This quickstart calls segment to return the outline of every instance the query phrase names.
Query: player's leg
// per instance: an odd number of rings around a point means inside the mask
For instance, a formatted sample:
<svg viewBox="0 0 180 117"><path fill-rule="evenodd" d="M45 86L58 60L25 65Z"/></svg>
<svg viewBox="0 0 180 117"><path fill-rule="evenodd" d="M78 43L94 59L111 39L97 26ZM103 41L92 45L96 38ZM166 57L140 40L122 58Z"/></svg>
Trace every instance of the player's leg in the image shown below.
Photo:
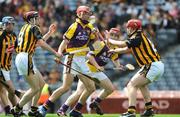
<svg viewBox="0 0 180 117"><path fill-rule="evenodd" d="M4 107L5 115L7 115L11 114L10 110L11 110L8 98L6 89L1 85L3 84L0 84L0 98Z"/></svg>
<svg viewBox="0 0 180 117"><path fill-rule="evenodd" d="M79 79L76 91L72 94L60 108L59 110L58 108L57 114L60 116L66 115L66 112L70 106L71 106L78 100L85 88L82 82L81 83L81 79L80 81Z"/></svg>
<svg viewBox="0 0 180 117"><path fill-rule="evenodd" d="M41 106L38 108L40 109L38 109L42 116L45 116L47 111L51 105L53 105L56 100L62 95L68 91L71 87L72 83L73 83L74 79L72 74L67 73L63 75L63 85L54 91L47 101Z"/></svg>
<svg viewBox="0 0 180 117"><path fill-rule="evenodd" d="M36 95L39 90L40 92L40 88L38 80L37 82L38 76L39 75L35 73L34 70L32 59L32 55L31 57L28 53L19 53L16 57L15 63L17 67L17 69L19 73L19 75L23 75L25 78L30 87L31 88L27 91L26 92L20 100L18 104L15 106L13 110L14 110L14 115L19 115L19 111L20 113L22 109L25 104L30 101L33 97L34 96Z"/></svg>
<svg viewBox="0 0 180 117"><path fill-rule="evenodd" d="M109 95L114 91L114 87L112 83L107 77L106 75L103 76L107 79L101 80L101 82L99 86L104 89L100 92L100 93L93 101L90 105L90 108L96 111L97 114L103 115L103 113L102 109L101 109L99 104Z"/></svg>
<svg viewBox="0 0 180 117"><path fill-rule="evenodd" d="M146 75L146 78L149 79L149 80L151 83L157 80L161 77L164 72L164 64L160 61L156 62L154 62L152 63L150 68ZM140 89L141 92L144 98L145 104L145 110L141 115L141 117L147 117L152 116L154 115L152 102L151 101L150 92L147 86L148 85L143 85L145 86L141 86Z"/></svg>
<svg viewBox="0 0 180 117"><path fill-rule="evenodd" d="M31 107L31 109L28 114L30 116L38 116L39 115L39 111L36 110L38 110L38 106L37 103L39 99L43 88L45 84L45 81L44 81L42 76L40 72L36 69L35 72L36 73L38 77L37 78L37 82L39 82L39 85L40 89L37 94L33 97Z"/></svg>
<svg viewBox="0 0 180 117"><path fill-rule="evenodd" d="M15 95L15 92L17 95L17 91L19 93L21 93L16 90L15 89L15 88L11 80L10 79L10 71L7 71L3 69L1 69L3 77L4 77L4 81L8 86L8 88L6 88L8 92L8 97L13 106L15 106L17 103L17 99Z"/></svg>
<svg viewBox="0 0 180 117"><path fill-rule="evenodd" d="M137 91L139 87L149 83L150 81L147 79L146 79L144 74L140 74L138 71L138 74L137 72L129 82L127 85L127 88L128 92L127 90L128 95L129 105L128 110L127 112L122 114L122 117L135 117L136 107L136 103Z"/></svg>
<svg viewBox="0 0 180 117"><path fill-rule="evenodd" d="M91 94L95 91L95 85L94 81L91 80L86 78L87 77L81 76L77 77L82 81L85 87L85 89L82 93L78 101L72 110L71 109L70 116L78 116L78 117L82 116L81 112L80 112L83 106L85 105L86 101Z"/></svg>
<svg viewBox="0 0 180 117"><path fill-rule="evenodd" d="M9 85L7 86L9 86L8 97L13 106L15 106L17 103L17 99L14 92L15 92L15 89L13 84L11 80L9 80L5 82Z"/></svg>
<svg viewBox="0 0 180 117"><path fill-rule="evenodd" d="M145 110L143 114L141 115L142 117L144 116L147 117L145 116L149 117L147 116L153 116L154 114L153 108L150 95L150 92L147 86L148 85L143 85L145 86L142 86L139 88L144 98L145 104Z"/></svg>

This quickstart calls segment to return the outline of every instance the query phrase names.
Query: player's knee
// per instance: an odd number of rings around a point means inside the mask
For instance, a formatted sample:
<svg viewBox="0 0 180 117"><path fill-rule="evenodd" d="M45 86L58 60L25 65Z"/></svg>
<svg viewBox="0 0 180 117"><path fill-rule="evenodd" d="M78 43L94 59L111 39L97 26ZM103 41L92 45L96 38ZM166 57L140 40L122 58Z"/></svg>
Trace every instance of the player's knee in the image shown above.
<svg viewBox="0 0 180 117"><path fill-rule="evenodd" d="M75 92L76 94L76 95L80 96L82 94L83 90L79 90Z"/></svg>
<svg viewBox="0 0 180 117"><path fill-rule="evenodd" d="M87 90L89 93L93 93L95 91L95 87L88 87Z"/></svg>
<svg viewBox="0 0 180 117"><path fill-rule="evenodd" d="M130 88L137 87L137 85L131 81L127 84L127 88L129 89Z"/></svg>
<svg viewBox="0 0 180 117"><path fill-rule="evenodd" d="M114 88L112 87L108 89L105 89L105 91L107 94L111 94L114 90Z"/></svg>
<svg viewBox="0 0 180 117"><path fill-rule="evenodd" d="M69 91L70 87L71 86L63 86L62 88L63 92L65 92Z"/></svg>
<svg viewBox="0 0 180 117"><path fill-rule="evenodd" d="M42 83L41 83L40 87L41 91L45 85L45 82L44 82Z"/></svg>
<svg viewBox="0 0 180 117"><path fill-rule="evenodd" d="M41 88L39 87L34 88L32 89L33 93L37 93L41 91Z"/></svg>

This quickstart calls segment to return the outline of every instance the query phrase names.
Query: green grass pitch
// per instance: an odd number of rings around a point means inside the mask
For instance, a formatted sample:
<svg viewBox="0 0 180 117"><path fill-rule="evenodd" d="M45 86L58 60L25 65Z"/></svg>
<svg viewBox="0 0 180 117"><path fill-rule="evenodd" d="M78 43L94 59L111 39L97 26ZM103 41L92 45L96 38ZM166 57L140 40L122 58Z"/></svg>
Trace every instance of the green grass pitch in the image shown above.
<svg viewBox="0 0 180 117"><path fill-rule="evenodd" d="M106 114L102 116L94 114L83 114L84 117L120 117L120 114ZM175 114L157 114L153 117L180 117L180 113L179 115ZM55 114L47 114L47 116L45 117L59 117ZM0 114L0 117L14 117L12 116L5 116L4 114ZM136 117L140 117L138 114ZM23 116L26 117L28 116Z"/></svg>

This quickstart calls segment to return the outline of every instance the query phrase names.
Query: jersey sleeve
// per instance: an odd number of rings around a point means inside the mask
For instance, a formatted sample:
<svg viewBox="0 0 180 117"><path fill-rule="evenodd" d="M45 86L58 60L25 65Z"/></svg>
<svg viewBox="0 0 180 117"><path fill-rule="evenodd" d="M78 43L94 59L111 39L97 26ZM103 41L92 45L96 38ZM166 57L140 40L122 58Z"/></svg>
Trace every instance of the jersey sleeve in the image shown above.
<svg viewBox="0 0 180 117"><path fill-rule="evenodd" d="M113 61L117 61L115 60L119 59L119 55L116 53L115 53L111 55L111 60Z"/></svg>
<svg viewBox="0 0 180 117"><path fill-rule="evenodd" d="M39 40L43 38L43 36L39 28L40 27L35 26L33 28L32 26L32 31L36 39Z"/></svg>
<svg viewBox="0 0 180 117"><path fill-rule="evenodd" d="M128 39L127 38L126 43L128 47L128 48L135 47L139 47L141 43L142 39L141 34L139 32L136 37L133 39Z"/></svg>
<svg viewBox="0 0 180 117"><path fill-rule="evenodd" d="M78 25L76 22L72 24L64 34L64 38L68 40L71 40L74 35L77 28L77 24Z"/></svg>
<svg viewBox="0 0 180 117"><path fill-rule="evenodd" d="M93 25L89 23L88 26L91 30L90 37L88 37L92 40L94 40L96 36L95 35L93 32L94 26Z"/></svg>
<svg viewBox="0 0 180 117"><path fill-rule="evenodd" d="M95 56L99 53L100 53L101 51L105 46L106 45L102 42L99 43L100 42L95 42L93 43L98 43L98 45L97 44L93 46L98 46L97 48L94 48L87 54Z"/></svg>

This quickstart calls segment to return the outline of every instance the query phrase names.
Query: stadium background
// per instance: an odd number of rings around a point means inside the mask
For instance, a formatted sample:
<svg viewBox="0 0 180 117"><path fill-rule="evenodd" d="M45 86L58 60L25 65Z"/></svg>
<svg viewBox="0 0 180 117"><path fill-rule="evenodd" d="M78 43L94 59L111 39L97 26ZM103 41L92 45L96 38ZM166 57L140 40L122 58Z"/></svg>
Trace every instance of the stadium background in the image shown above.
<svg viewBox="0 0 180 117"><path fill-rule="evenodd" d="M156 45L162 56L162 60L165 64L165 72L162 78L158 82L153 83L149 86L152 91L153 102L158 111L156 113L180 113L178 106L180 102L180 93L178 92L180 89L180 42L180 21L180 0L0 0L0 20L4 16L9 15L15 17L16 21L15 29L15 33L18 34L21 27L24 23L22 16L23 13L30 10L35 10L39 11L41 18L40 24L42 33L44 34L48 31L48 27L51 23L56 22L58 26L58 30L54 36L48 40L49 45L50 45L57 50L58 47L62 40L62 35L67 29L70 24L74 21L75 17L75 9L80 5L85 4L90 6L94 12L94 14L97 18L97 24L101 32L112 27L118 27L121 29L122 39L127 37L124 26L128 19L133 18L138 18L142 20L143 27L146 33ZM116 92L111 96L102 104L105 112L110 113L119 113L125 110L127 106L127 99L124 92L124 88L126 84L133 74L139 69L131 54L122 54L119 59L122 64L131 63L136 66L136 70L132 72L124 72L110 71L106 72L113 82L115 86L119 91ZM47 83L48 88L44 88L42 97L47 98L56 88L62 84L61 75L62 77L62 66L56 64L53 60L54 56L50 53L40 48L37 48L34 58L36 65L40 70L42 72L43 76ZM25 82L23 78L17 74L16 68L14 65L14 59L16 55L14 53L13 60L13 66L11 72L11 80L13 81L16 88L22 90L27 90L28 86ZM69 91L66 95L59 99L54 107L49 112L54 112L71 93L76 87L76 82L72 86L72 91ZM138 109L143 109L141 95L137 95L140 99L138 102ZM110 101L112 101L110 108L106 107ZM40 104L44 101L41 97ZM110 62L107 66L113 66ZM0 111L1 113L3 111L1 106Z"/></svg>

